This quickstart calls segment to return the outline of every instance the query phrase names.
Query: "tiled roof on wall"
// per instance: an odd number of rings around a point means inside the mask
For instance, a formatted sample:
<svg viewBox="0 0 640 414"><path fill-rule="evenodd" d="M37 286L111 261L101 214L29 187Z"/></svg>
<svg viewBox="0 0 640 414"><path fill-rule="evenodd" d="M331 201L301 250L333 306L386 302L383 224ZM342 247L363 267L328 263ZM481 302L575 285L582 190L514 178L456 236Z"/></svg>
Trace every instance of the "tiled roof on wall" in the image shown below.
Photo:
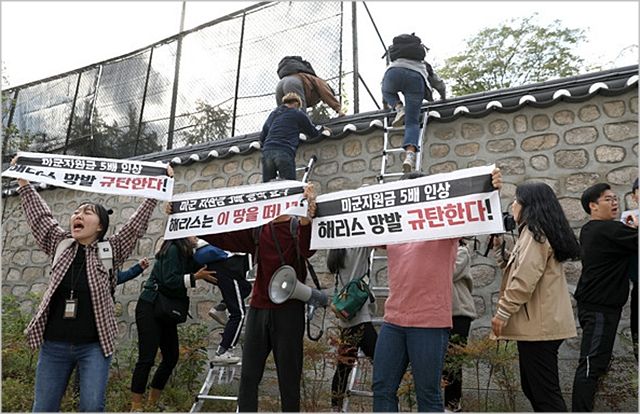
<svg viewBox="0 0 640 414"><path fill-rule="evenodd" d="M432 102L422 107L422 112L428 111L429 122L447 123L462 118L481 118L495 112L502 113L512 113L526 106L537 108L546 108L561 102L577 103L587 101L596 95L609 96L618 96L638 88L638 65L625 67L517 87L467 95L451 99ZM248 134L186 147L143 155L132 158L137 160L170 162L174 165L185 165L219 158L223 159L238 154L247 154L260 149L259 132ZM365 135L377 130L383 130L383 118L394 116L395 112L387 110L378 110L332 119L323 124L333 132L330 136L323 135L309 140L302 134L300 138L310 143L326 139L341 139L351 134ZM10 189L2 191L2 195L12 195L15 190ZM40 184L39 188L47 188L45 184Z"/></svg>
<svg viewBox="0 0 640 414"><path fill-rule="evenodd" d="M462 96L457 98L432 102L422 107L422 111L428 111L430 122L448 123L463 117L470 118L481 118L495 112L502 113L512 113L526 106L537 108L546 108L561 102L577 103L586 101L595 95L610 96L618 96L638 87L638 65L626 67L511 88ZM160 160L177 165L186 165L194 162L207 161L213 158L226 158L238 153L247 154L260 149L259 132L173 150L144 155L135 159L150 161ZM363 135L368 134L377 129L382 131L384 117L389 117L394 113L387 110L376 110L329 120L324 125L332 130L331 136L322 135L316 138L308 139L302 134L301 138L308 142L315 142L326 139L341 139L351 134Z"/></svg>

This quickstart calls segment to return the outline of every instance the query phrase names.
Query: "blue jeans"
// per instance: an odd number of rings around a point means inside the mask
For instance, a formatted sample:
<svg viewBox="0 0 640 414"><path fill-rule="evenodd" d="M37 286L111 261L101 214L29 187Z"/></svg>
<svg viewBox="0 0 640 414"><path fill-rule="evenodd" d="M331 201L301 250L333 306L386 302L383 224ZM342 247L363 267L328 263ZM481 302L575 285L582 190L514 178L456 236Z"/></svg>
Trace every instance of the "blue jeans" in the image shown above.
<svg viewBox="0 0 640 414"><path fill-rule="evenodd" d="M384 75L382 83L382 93L384 101L393 108L401 101L397 92L402 92L405 99L405 128L403 146L406 149L408 145L413 145L420 151L420 129L419 120L422 101L424 96L425 82L421 74L415 71L405 68L398 67L388 68Z"/></svg>
<svg viewBox="0 0 640 414"><path fill-rule="evenodd" d="M56 412L60 410L60 403L68 384L70 375L76 364L80 378L80 392L79 411L88 412L103 412L105 408L105 396L111 356L105 357L99 342L76 345L70 343L50 341L45 340L41 347L36 371L35 388L35 396L33 408L33 412Z"/></svg>
<svg viewBox="0 0 640 414"><path fill-rule="evenodd" d="M449 328L420 328L402 327L384 322L381 328L375 350L372 387L374 395L373 406L373 412L398 412L398 400L397 391L407 367L410 361L419 412L442 412L444 408L441 390L441 379L448 342L449 334Z"/></svg>
<svg viewBox="0 0 640 414"><path fill-rule="evenodd" d="M277 177L275 172L279 172L280 178L288 180L296 180L295 159L295 155L292 156L288 151L277 149L269 149L267 150L263 150L262 155L262 160L263 182L268 182Z"/></svg>

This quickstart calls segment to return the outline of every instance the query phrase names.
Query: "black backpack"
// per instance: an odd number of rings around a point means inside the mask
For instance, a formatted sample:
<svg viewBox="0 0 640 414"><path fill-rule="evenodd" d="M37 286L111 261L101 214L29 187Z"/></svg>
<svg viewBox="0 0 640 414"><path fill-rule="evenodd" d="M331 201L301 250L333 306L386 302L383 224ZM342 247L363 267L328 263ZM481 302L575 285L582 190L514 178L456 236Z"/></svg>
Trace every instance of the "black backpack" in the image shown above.
<svg viewBox="0 0 640 414"><path fill-rule="evenodd" d="M426 53L426 47L422 43L420 38L413 33L411 34L402 34L393 38L393 43L388 50L389 56L391 61L394 61L399 58L405 58L420 61L424 60Z"/></svg>
<svg viewBox="0 0 640 414"><path fill-rule="evenodd" d="M293 74L301 72L307 73L312 75L317 76L311 64L300 56L286 56L279 61L277 72L280 79Z"/></svg>

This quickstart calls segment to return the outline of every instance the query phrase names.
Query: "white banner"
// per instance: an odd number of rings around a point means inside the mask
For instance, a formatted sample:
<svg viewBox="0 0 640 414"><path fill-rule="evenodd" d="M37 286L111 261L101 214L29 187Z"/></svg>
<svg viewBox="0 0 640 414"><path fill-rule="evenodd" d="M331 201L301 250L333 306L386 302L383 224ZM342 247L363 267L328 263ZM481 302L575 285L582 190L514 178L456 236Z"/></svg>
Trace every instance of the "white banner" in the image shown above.
<svg viewBox="0 0 640 414"><path fill-rule="evenodd" d="M2 173L3 177L21 178L29 181L45 183L54 186L97 193L125 195L149 198L168 201L172 198L174 179L167 176L167 164L139 161L84 157L54 154L18 152L16 163Z"/></svg>
<svg viewBox="0 0 640 414"><path fill-rule="evenodd" d="M186 193L174 196L171 203L173 213L169 216L164 236L166 240L185 237L229 232L257 227L267 223L281 215L307 216L307 203L302 202L305 183L296 181L277 181L268 183Z"/></svg>
<svg viewBox="0 0 640 414"><path fill-rule="evenodd" d="M487 166L466 169L444 174L439 174L408 180L401 180L318 196L316 216L313 220L311 249L329 249L394 244L415 241L442 239L504 232L499 194L491 185L491 172L496 166Z"/></svg>

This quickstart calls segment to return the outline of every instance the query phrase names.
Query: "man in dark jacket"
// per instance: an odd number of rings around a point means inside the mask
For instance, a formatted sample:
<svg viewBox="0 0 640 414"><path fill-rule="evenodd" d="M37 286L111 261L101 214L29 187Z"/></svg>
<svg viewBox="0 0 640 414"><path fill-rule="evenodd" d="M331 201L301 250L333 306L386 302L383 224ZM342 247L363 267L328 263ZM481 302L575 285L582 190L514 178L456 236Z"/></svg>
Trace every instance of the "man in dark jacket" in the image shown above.
<svg viewBox="0 0 640 414"><path fill-rule="evenodd" d="M281 179L296 180L295 159L296 151L299 144L299 134L303 133L312 138L319 136L321 132L313 124L307 115L299 110L301 103L300 97L294 93L289 93L283 97L282 104L271 113L263 126L260 138L262 149L263 182L269 182L279 173ZM329 130L323 127L325 131Z"/></svg>
<svg viewBox="0 0 640 414"><path fill-rule="evenodd" d="M586 189L581 198L583 208L590 216L590 220L582 228L580 233L582 272L574 296L577 301L578 317L583 331L579 361L574 380L572 400L572 412L592 411L598 379L606 373L612 353L622 309L629 296L629 275L630 257L638 253L638 237L637 220L631 225L627 225L617 220L619 206L617 197L608 184L600 183Z"/></svg>

